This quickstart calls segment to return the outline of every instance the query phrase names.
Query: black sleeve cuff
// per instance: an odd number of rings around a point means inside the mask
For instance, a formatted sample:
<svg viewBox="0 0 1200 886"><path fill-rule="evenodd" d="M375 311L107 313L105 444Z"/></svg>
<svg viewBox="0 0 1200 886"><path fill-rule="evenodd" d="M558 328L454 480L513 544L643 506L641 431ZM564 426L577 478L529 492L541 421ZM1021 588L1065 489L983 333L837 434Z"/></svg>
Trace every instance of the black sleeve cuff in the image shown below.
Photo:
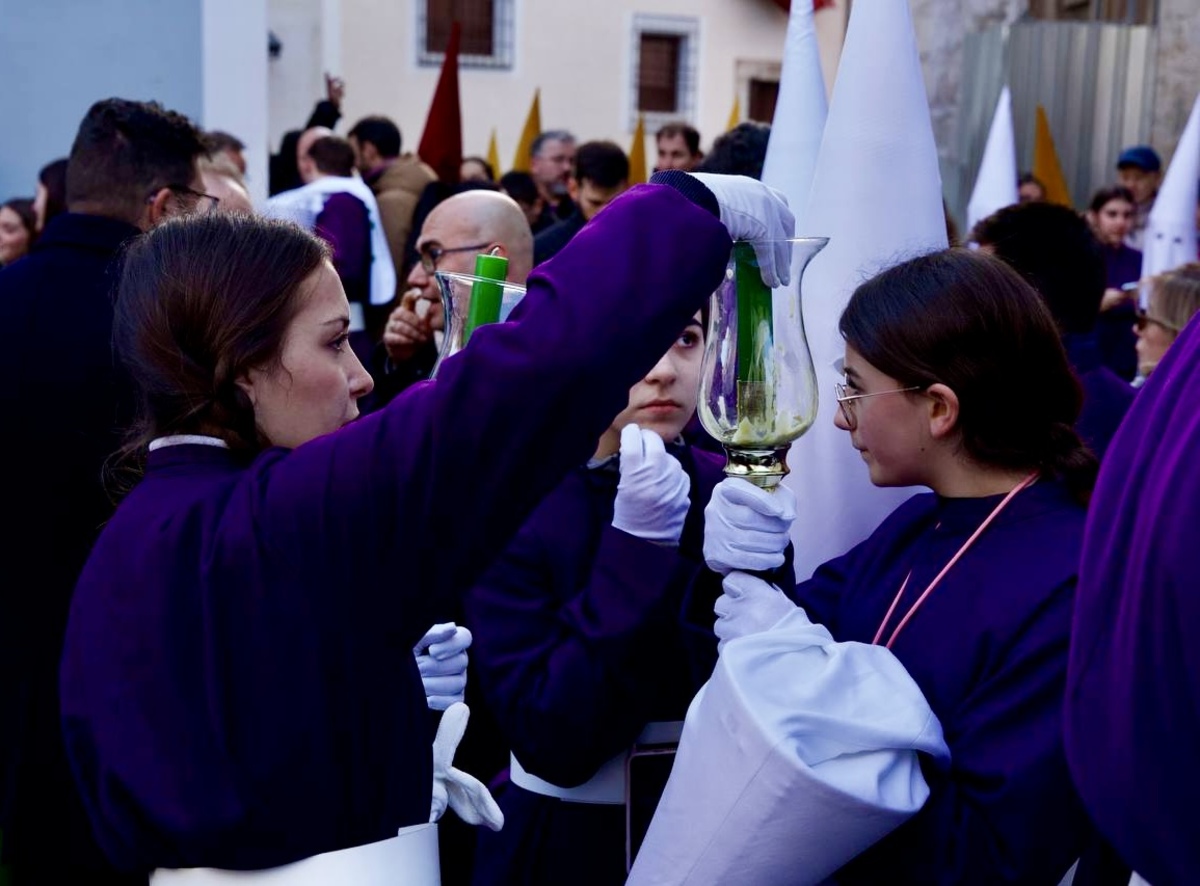
<svg viewBox="0 0 1200 886"><path fill-rule="evenodd" d="M680 170L666 170L655 173L650 180L651 184L667 185L675 189L692 202L711 213L716 218L720 219L720 207L714 194L696 178Z"/></svg>

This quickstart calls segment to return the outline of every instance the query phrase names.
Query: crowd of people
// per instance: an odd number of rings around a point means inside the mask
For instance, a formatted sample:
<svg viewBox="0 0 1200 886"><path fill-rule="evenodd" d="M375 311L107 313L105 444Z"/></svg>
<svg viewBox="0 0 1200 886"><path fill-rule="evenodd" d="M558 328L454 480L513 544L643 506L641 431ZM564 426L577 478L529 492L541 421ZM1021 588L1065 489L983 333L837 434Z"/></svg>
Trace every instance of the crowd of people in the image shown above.
<svg viewBox="0 0 1200 886"><path fill-rule="evenodd" d="M1087 742L1107 705L1165 744L1195 738L1194 696L1163 689L1194 682L1184 573L1187 525L1138 536L1131 562L1100 571L1125 542L1088 555L1117 526L1197 490L1185 443L1194 442L1200 262L1142 281L1139 245L1162 165L1151 147L1131 147L1083 214L1049 203L1032 175L1019 182L1020 201L977 224L963 247L910 258L860 284L839 321L846 352L837 419L877 486L925 486L862 542L797 584L788 530L802 501L723 476L720 450L695 421L710 295L726 272L733 240L794 237L794 218L782 198L759 182L771 128L744 122L701 150L701 134L684 122L661 127L652 182L631 189L629 157L614 143L547 129L532 142L527 173L466 156L454 182L406 151L395 122L373 114L337 135L344 84L330 77L327 96L270 159L270 199L256 208L246 187L245 143L152 103L109 98L89 108L67 157L42 167L33 196L0 204L0 323L18 336L1 363L3 412L15 421L0 449L19 517L0 536L7 578L0 594L0 858L16 885L221 883L228 872L262 872L273 883L414 882L431 856L444 884L660 883L636 864L642 841L686 840L687 824L658 823L654 811L667 790L683 722L704 724L713 673L788 713L784 763L822 787L786 797L799 821L834 821L850 801L864 822L886 819L885 785L902 770L915 804L871 839L803 833L777 851L802 883L1059 883L1184 883L1197 860L1189 828L1160 826L1145 805L1183 816L1178 798L1198 773L1156 747ZM448 322L437 273L472 273L479 256L496 256L525 295L508 320L476 329L462 352L438 363ZM829 660L854 661L857 707L846 707L844 673L769 685L743 662L766 641L798 656L797 638ZM788 283L766 249L759 256L764 286ZM1160 685L1147 701L1125 672Z"/></svg>

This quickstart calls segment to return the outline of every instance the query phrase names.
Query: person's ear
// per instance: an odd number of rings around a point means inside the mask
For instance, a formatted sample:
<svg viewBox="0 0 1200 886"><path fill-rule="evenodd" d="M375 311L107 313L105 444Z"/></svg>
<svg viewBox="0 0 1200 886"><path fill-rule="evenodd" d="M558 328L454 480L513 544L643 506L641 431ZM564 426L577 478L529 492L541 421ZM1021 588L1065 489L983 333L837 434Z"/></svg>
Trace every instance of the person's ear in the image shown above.
<svg viewBox="0 0 1200 886"><path fill-rule="evenodd" d="M253 371L248 371L240 376L235 380L235 384L245 395L253 408L257 406Z"/></svg>
<svg viewBox="0 0 1200 886"><path fill-rule="evenodd" d="M505 245L498 242L490 242L483 247L480 251L481 253L494 255L507 258L510 258L510 254Z"/></svg>
<svg viewBox="0 0 1200 886"><path fill-rule="evenodd" d="M942 383L936 383L924 391L929 403L929 424L930 436L934 439L946 439L957 431L960 406L958 397L952 389Z"/></svg>
<svg viewBox="0 0 1200 886"><path fill-rule="evenodd" d="M579 192L579 181L573 176L568 179L568 194L572 202L578 202Z"/></svg>
<svg viewBox="0 0 1200 886"><path fill-rule="evenodd" d="M145 215L146 221L145 229L149 230L161 223L170 213L171 206L170 202L174 196L172 190L164 187L159 190L149 201Z"/></svg>

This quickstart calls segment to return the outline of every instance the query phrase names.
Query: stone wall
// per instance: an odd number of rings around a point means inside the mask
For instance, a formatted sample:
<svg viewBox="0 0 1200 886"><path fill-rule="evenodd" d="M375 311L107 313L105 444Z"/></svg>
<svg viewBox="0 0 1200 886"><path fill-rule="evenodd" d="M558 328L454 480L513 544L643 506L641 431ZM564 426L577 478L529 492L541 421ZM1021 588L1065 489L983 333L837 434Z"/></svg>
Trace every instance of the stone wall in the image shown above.
<svg viewBox="0 0 1200 886"><path fill-rule="evenodd" d="M1158 32L1158 53L1151 135L1151 143L1163 155L1164 163L1169 162L1200 89L1200 5L1194 0L1160 0L1160 12Z"/></svg>
<svg viewBox="0 0 1200 886"><path fill-rule="evenodd" d="M959 121L960 85L962 77L964 40L967 34L982 31L999 24L1010 24L1018 19L1028 6L1026 0L910 0L918 44L929 100L935 138L944 169L956 166L960 159L955 156L959 143ZM1195 0L1174 0L1182 5Z"/></svg>

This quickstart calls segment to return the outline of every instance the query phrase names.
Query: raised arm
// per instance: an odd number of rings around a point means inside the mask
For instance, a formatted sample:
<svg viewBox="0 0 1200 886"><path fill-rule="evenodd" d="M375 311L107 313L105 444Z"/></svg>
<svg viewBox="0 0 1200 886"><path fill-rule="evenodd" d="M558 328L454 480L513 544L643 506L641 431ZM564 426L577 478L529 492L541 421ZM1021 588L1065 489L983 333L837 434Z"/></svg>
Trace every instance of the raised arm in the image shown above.
<svg viewBox="0 0 1200 886"><path fill-rule="evenodd" d="M395 575L394 585L354 588L355 592L380 598L375 617L396 615L389 607L446 600L463 591L501 550L539 500L590 453L603 428L625 404L630 386L656 361L719 281L728 257L731 238L716 216L668 186L635 187L603 212L562 253L533 274L518 319L478 330L468 347L442 366L435 381L415 386L382 411L276 459L265 458L260 493L265 525L295 537L312 537L315 555L351 549L370 564L364 575ZM427 625L426 611L407 611L412 642Z"/></svg>

